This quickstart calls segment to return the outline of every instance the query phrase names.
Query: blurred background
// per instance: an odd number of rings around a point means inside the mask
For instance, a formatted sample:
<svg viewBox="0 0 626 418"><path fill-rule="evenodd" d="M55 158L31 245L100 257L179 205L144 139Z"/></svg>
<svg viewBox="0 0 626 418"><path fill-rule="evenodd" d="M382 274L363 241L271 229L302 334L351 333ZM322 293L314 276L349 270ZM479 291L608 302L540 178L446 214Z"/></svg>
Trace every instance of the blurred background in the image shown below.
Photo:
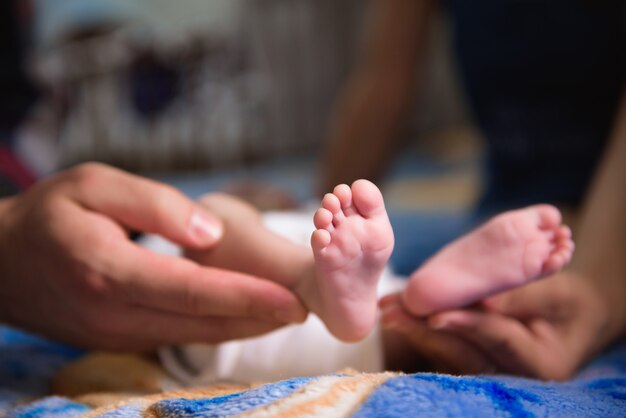
<svg viewBox="0 0 626 418"><path fill-rule="evenodd" d="M316 155L325 142L332 105L354 62L368 5L364 1L260 0L182 0L175 3L162 0L113 1L109 0L22 0L13 2L33 15L22 19L31 38L24 57L30 75L38 90L38 97L29 112L18 141L21 154L39 175L93 159L139 173L211 170L250 165L278 157ZM467 124L450 57L443 15L433 29L429 66L419 108L407 137L432 136L465 128Z"/></svg>
<svg viewBox="0 0 626 418"><path fill-rule="evenodd" d="M11 0L2 4L4 19L12 15L13 25L4 25L15 60L27 78L16 84L15 77L6 83L19 101L13 100L13 113L21 113L20 123L3 136L22 168L22 183L86 161L98 161L171 183L193 197L212 190L224 189L248 198L264 210L304 205L314 197L320 155L326 143L333 104L355 63L364 26L368 23L368 2L357 0L97 0ZM396 220L419 213L431 215L415 227L416 234L431 238L442 235L433 248L462 229L462 214L474 204L480 188L481 141L467 116L450 50L447 17L441 12L431 27L426 68L410 126L402 133L408 145L381 185ZM3 158L4 171L15 171L16 162Z"/></svg>
<svg viewBox="0 0 626 418"><path fill-rule="evenodd" d="M395 268L406 274L439 247L493 213L540 202L554 203L567 210L579 206L611 133L626 78L625 1L552 0L498 1L399 2L344 0L9 0L0 3L0 195L7 195L25 189L37 179L86 161L98 161L169 183L193 197L218 189L241 196L263 210L305 208L319 204L320 195L338 182L365 176L376 181L383 191L396 235Z"/></svg>

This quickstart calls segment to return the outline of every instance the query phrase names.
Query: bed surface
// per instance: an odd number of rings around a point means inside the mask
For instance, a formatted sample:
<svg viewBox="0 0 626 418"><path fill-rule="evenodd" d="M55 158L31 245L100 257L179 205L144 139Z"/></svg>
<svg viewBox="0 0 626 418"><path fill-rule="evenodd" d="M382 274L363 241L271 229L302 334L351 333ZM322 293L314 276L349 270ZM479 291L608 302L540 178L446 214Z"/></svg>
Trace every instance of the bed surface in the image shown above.
<svg viewBox="0 0 626 418"><path fill-rule="evenodd" d="M457 376L423 373L409 375L387 374L345 374L298 378L265 384L248 390L214 391L207 389L133 398L98 409L67 398L48 396L48 386L51 378L61 366L84 354L74 349L40 339L3 326L0 330L0 416L17 417L78 417L82 416L119 417L153 416L164 417L273 416L306 416L405 417L409 416L438 417L537 417L552 416L575 417L626 417L626 344L618 345L602 354L566 383L545 382L508 376Z"/></svg>

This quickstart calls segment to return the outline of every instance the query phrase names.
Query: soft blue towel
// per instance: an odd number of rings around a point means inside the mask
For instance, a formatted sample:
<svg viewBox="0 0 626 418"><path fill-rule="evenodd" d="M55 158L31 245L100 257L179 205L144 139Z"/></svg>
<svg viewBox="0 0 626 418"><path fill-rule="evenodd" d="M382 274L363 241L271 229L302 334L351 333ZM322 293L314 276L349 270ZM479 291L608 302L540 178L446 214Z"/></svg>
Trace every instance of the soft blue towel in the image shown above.
<svg viewBox="0 0 626 418"><path fill-rule="evenodd" d="M391 375L372 385L363 398L358 400L349 412L356 417L495 417L626 417L626 345L622 344L612 348L592 362L570 381L562 383L541 381L507 376L457 376L423 373L408 375ZM17 400L40 395L53 373L61 364L76 357L79 352L7 329L0 328L0 403L9 417L77 417L89 411L88 407L60 397L46 397L19 407L15 407ZM289 399L296 399L304 393L322 395L329 382L347 387L359 382L360 375L337 375L312 378L297 378L268 384L244 392L210 398L193 399L178 397L147 403L139 399L103 413L99 417L138 417L149 408L155 416L172 417L228 417L247 412L252 413L262 408L271 408ZM349 391L338 394L336 402L344 401ZM328 411L316 412L316 416L327 416ZM382 375L368 375L362 379L377 378Z"/></svg>

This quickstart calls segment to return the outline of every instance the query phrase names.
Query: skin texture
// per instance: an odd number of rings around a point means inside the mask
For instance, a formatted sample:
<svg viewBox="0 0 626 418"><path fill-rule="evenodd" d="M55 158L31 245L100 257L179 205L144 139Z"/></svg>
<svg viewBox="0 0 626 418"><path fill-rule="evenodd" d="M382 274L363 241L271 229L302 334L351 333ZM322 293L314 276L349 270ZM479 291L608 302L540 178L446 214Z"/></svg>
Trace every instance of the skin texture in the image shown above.
<svg viewBox="0 0 626 418"><path fill-rule="evenodd" d="M407 344L435 370L463 373L473 373L498 371L547 379L563 380L568 378L586 361L626 333L626 307L622 301L626 291L626 260L623 255L626 244L626 191L622 183L626 175L626 101L623 99L609 145L595 177L575 231L578 243L577 252L569 269L539 282L485 299L477 299L471 309L454 309L424 317L412 316L405 308L401 295L393 295L379 301L383 311L382 324L391 334L389 339L397 340L401 334Z"/></svg>
<svg viewBox="0 0 626 418"><path fill-rule="evenodd" d="M201 199L200 203L219 217L226 230L224 238L218 245L208 251L188 250L185 255L199 263L243 272L260 274L294 291L311 311L319 316L334 336L345 341L357 341L366 337L375 323L377 284L393 248L393 234L384 206L382 195L375 185L365 180L358 180L350 186L343 184L336 187L333 192L326 195L314 217L315 230L311 238L312 249L296 244L274 233L262 225L258 212L248 204L231 196L220 194L209 194Z"/></svg>
<svg viewBox="0 0 626 418"><path fill-rule="evenodd" d="M85 164L41 182L22 195L0 201L0 321L83 347L117 350L144 350L171 343L200 342L217 342L260 334L285 324L305 320L306 312L296 296L283 287L258 277L198 265L190 260L155 254L139 246L128 238L129 229L159 234L187 248L210 248L222 238L223 227L215 217L170 187L99 164Z"/></svg>
<svg viewBox="0 0 626 418"><path fill-rule="evenodd" d="M400 134L407 122L415 97L415 89L418 84L430 19L435 9L435 1L376 0L372 3L368 29L365 35L361 54L355 70L349 78L334 107L324 155L320 163L318 191L321 195L338 183L350 183L359 178L368 178L376 184L400 148ZM354 150L367 149L368 151L355 156Z"/></svg>
<svg viewBox="0 0 626 418"><path fill-rule="evenodd" d="M624 97L605 156L596 173L593 183L582 207L578 223L572 223L578 246L576 255L569 269L541 282L475 302L474 309L439 313L429 318L405 315L401 321L394 313L404 308L403 303L387 304L401 299L391 297L381 302L390 313L382 322L394 332L390 339L397 341L405 337L416 354L437 370L449 370L459 373L499 370L548 379L566 379L584 362L626 332L626 305L622 302L626 289L626 189L623 183L626 173L626 106ZM415 89L418 85L424 42L434 3L429 1L378 0L373 2L371 20L365 37L362 57L338 100L329 132L326 158L321 164L319 191L327 190L328 186L362 177L378 180L385 171L399 146L400 132L410 111ZM353 151L362 147L372 151L362 158Z"/></svg>
<svg viewBox="0 0 626 418"><path fill-rule="evenodd" d="M502 373L513 374L548 380L564 380L570 377L583 362L595 354L605 345L607 324L606 308L593 287L586 281L567 272L562 272L542 281L480 301L470 309L451 310L427 317L419 318L411 315L404 309L399 295L391 295L380 301L386 345L395 340L394 349L404 354L402 359L389 359L390 367L413 371L429 370L457 374Z"/></svg>
<svg viewBox="0 0 626 418"><path fill-rule="evenodd" d="M414 315L422 316L445 310L467 305L503 291L521 286L534 280L548 276L559 271L570 262L574 248L569 227L561 224L561 213L554 206L542 204L500 214L472 232L450 243L412 274L403 293L404 306Z"/></svg>
<svg viewBox="0 0 626 418"><path fill-rule="evenodd" d="M322 202L322 207L315 213L314 224L318 229L313 233L311 241L315 262L315 280L301 288L301 295L307 300L314 296L312 302L333 334L345 341L359 341L367 336L376 322L376 292L378 281L393 249L394 239L392 229L385 211L382 194L370 181L358 180L350 187L343 185L335 187L334 192L325 196ZM315 290L310 287L314 282Z"/></svg>

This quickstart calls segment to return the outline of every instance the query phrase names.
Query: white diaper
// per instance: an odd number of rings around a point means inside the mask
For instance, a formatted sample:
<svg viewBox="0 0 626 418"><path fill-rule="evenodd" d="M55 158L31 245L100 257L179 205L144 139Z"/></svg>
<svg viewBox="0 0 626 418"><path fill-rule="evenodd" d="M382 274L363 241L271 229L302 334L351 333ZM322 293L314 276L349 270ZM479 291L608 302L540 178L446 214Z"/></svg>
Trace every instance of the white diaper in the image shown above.
<svg viewBox="0 0 626 418"><path fill-rule="evenodd" d="M332 336L317 316L311 314L304 324L287 326L259 337L233 341L217 345L197 344L160 348L159 355L164 367L184 385L194 386L226 381L246 383L277 380L298 376L309 376L336 372L345 368L352 368L364 372L383 372L383 352L380 331L378 327L365 339L357 343L343 343ZM266 213L263 218L267 227L297 243L308 246L313 229L312 213L292 212ZM143 239L144 246L156 251L169 254L180 254L179 248L159 237L151 236ZM405 281L394 276L386 269L379 285L379 296L401 289Z"/></svg>

